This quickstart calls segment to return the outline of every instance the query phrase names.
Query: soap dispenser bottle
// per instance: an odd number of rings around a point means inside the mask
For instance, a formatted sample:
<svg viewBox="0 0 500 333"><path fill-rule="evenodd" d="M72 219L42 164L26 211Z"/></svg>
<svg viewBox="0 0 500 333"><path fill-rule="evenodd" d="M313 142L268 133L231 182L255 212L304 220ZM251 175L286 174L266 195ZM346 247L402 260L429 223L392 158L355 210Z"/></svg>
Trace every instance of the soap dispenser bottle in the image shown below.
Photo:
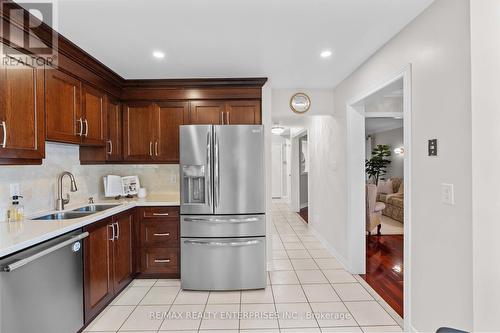
<svg viewBox="0 0 500 333"><path fill-rule="evenodd" d="M7 212L7 218L8 222L15 222L17 221L18 211L18 206L19 204L17 195L12 197L12 202Z"/></svg>
<svg viewBox="0 0 500 333"><path fill-rule="evenodd" d="M8 222L14 222L21 221L24 217L24 207L19 202L19 198L22 198L22 196L18 196L16 195L12 197L12 203L8 210L7 215Z"/></svg>
<svg viewBox="0 0 500 333"><path fill-rule="evenodd" d="M22 221L24 217L24 205L23 205L21 200L18 199L23 198L22 196L14 196L17 197L17 203L18 201L17 207L17 211L16 220L18 221Z"/></svg>

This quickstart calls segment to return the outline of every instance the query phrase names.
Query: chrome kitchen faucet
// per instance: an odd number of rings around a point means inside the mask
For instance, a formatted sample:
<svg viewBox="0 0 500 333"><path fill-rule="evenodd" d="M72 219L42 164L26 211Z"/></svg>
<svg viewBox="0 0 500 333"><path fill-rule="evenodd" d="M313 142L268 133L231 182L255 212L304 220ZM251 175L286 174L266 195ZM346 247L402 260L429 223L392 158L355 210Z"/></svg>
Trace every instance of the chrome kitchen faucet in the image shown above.
<svg viewBox="0 0 500 333"><path fill-rule="evenodd" d="M63 173L59 175L58 180L58 197L56 203L56 211L60 211L64 210L64 206L70 202L70 197L68 192L65 197L67 198L63 199L62 188L62 184L64 176L68 175L70 179L70 192L74 192L78 191L75 179L73 174L67 171L64 171Z"/></svg>

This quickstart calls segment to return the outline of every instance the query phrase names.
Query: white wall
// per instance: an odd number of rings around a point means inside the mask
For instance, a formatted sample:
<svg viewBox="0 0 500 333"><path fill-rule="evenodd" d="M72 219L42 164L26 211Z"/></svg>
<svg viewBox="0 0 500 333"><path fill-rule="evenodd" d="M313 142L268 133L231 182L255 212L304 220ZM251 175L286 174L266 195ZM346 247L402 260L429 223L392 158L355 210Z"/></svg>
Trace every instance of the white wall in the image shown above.
<svg viewBox="0 0 500 333"><path fill-rule="evenodd" d="M273 227L272 216L272 173L271 162L272 156L271 152L272 148L272 131L271 133L272 123L271 113L272 107L272 94L271 83L269 80L262 88L262 123L264 127L265 135L264 159L266 172L265 176L266 192L266 245L267 260L269 263L272 259L272 237L271 235Z"/></svg>
<svg viewBox="0 0 500 333"><path fill-rule="evenodd" d="M500 331L500 307L498 303L500 296L500 243L498 239L500 228L498 208L500 204L500 179L498 175L500 162L500 101L498 91L500 84L500 1L496 0L471 1L471 45L472 111L472 122L473 214L474 281L474 331Z"/></svg>
<svg viewBox="0 0 500 333"><path fill-rule="evenodd" d="M71 203L77 203L86 202L89 196L98 198L103 196L102 176L109 174L123 175L139 175L142 187L146 187L149 192L157 192L170 193L179 191L178 176L179 172L178 165L79 165L79 148L75 145L67 145L51 143L46 143L46 156L41 166L2 166L0 174L0 221L6 220L6 211L11 202L10 193L10 184L19 182L26 214L54 209L57 196L57 177L63 171L69 171L74 173L78 188L77 192L71 193ZM68 192L70 182L65 178L64 183L64 193Z"/></svg>
<svg viewBox="0 0 500 333"><path fill-rule="evenodd" d="M365 104L365 112L403 112L403 97L387 97L385 98L381 98L371 103Z"/></svg>
<svg viewBox="0 0 500 333"><path fill-rule="evenodd" d="M417 331L434 331L441 326L452 326L466 330L472 329L472 244L471 240L472 220L470 88L469 2L465 0L437 0L425 11L338 86L334 91L335 113L329 131L332 159L339 165L325 169L331 179L323 179L323 187L328 187L331 192L323 202L329 212L335 211L334 217L313 226L330 242L336 252L345 257L349 256L346 239L346 172L345 168L346 122L346 102L369 90L401 70L405 65L412 64L412 147L412 197L411 254L412 258L411 277L411 324ZM455 206L441 204L440 192L441 183L455 184ZM427 157L427 139L438 138L440 155L436 158ZM311 202L316 205L316 200L312 197ZM322 185L314 182L313 187Z"/></svg>
<svg viewBox="0 0 500 333"><path fill-rule="evenodd" d="M387 169L387 174L384 178L397 177L404 177L404 155L396 155L393 150L398 147L403 147L404 143L403 128L399 128L386 131L375 133L372 135L373 139L373 148L377 145L390 145L391 152L390 163Z"/></svg>

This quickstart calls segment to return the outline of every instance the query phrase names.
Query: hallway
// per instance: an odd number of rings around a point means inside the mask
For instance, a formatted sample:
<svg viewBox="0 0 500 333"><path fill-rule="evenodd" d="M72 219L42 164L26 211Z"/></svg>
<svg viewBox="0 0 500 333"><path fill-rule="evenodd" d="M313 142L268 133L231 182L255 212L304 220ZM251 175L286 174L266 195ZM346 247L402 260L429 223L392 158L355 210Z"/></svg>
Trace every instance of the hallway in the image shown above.
<svg viewBox="0 0 500 333"><path fill-rule="evenodd" d="M269 273L274 295L275 303L294 303L288 305L292 311L308 311L312 308L312 312L345 312L352 316L352 320L319 320L315 323L320 327L322 332L333 332L325 327L344 326L346 332L360 332L359 328L366 332L377 332L402 331L397 322L402 323L401 319L390 308L388 312L380 304L381 299L364 282L360 277L351 275L328 251L309 230L307 224L281 200L273 200L273 247L272 252L273 258ZM316 327L313 322L303 327ZM287 294L283 299L283 293L286 289Z"/></svg>

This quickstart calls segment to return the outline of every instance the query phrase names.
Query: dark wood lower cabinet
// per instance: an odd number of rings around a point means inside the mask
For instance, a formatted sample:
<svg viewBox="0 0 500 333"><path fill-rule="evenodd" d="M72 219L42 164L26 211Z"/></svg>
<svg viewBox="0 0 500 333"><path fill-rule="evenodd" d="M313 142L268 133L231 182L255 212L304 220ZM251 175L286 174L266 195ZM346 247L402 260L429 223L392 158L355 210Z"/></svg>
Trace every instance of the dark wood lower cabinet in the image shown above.
<svg viewBox="0 0 500 333"><path fill-rule="evenodd" d="M89 236L84 240L84 311L85 323L90 322L109 302L113 298L114 292L113 282L111 280L112 276L113 244L111 240L112 236L112 219L108 218L84 228L84 231L89 232Z"/></svg>
<svg viewBox="0 0 500 333"><path fill-rule="evenodd" d="M84 313L85 325L87 325L137 276L145 278L179 278L180 274L179 217L180 211L179 207L146 207L144 208L134 208L84 227L84 231L89 232L89 236L84 239Z"/></svg>
<svg viewBox="0 0 500 333"><path fill-rule="evenodd" d="M140 208L139 218L140 230L140 241L139 245L140 249L140 272L142 277L176 278L180 277L180 232L179 234L180 224L179 218L180 212L179 207L148 207L146 208Z"/></svg>
<svg viewBox="0 0 500 333"><path fill-rule="evenodd" d="M113 251L114 249L113 274L113 282L114 290L117 291L122 289L133 279L133 248L134 244L133 239L133 225L134 217L132 211L123 213L113 217L113 221L115 228L115 237Z"/></svg>
<svg viewBox="0 0 500 333"><path fill-rule="evenodd" d="M89 236L84 240L84 311L85 323L87 324L100 313L111 300L133 279L134 237L133 229L134 217L134 210L129 210L125 212L92 224L84 228L85 231L89 232Z"/></svg>

